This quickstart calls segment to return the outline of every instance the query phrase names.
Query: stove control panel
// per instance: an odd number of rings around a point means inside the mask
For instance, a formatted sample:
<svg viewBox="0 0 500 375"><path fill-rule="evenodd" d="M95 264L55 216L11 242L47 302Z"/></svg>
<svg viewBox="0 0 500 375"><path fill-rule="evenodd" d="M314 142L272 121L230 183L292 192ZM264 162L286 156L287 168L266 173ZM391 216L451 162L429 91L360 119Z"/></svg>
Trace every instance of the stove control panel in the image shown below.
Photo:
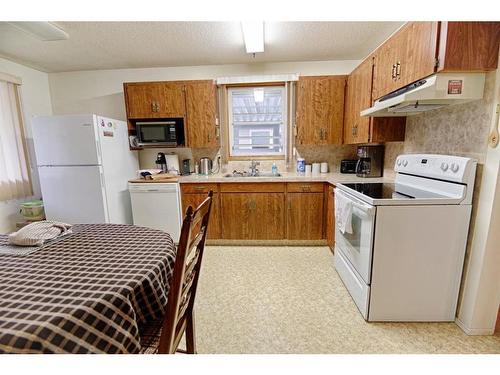
<svg viewBox="0 0 500 375"><path fill-rule="evenodd" d="M472 181L473 182L475 177L476 163L474 159L462 157L446 155L428 154L404 154L397 157L394 169L396 172L431 178L460 183L467 184Z"/></svg>

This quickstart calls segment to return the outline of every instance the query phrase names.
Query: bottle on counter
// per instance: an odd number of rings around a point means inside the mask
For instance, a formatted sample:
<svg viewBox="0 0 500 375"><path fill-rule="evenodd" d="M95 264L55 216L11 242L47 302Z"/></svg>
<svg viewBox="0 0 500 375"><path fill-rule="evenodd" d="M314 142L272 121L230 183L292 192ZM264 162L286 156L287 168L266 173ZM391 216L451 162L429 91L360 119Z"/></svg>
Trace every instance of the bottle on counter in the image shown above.
<svg viewBox="0 0 500 375"><path fill-rule="evenodd" d="M278 175L278 168L275 162L273 162L272 167L272 174L274 175Z"/></svg>
<svg viewBox="0 0 500 375"><path fill-rule="evenodd" d="M304 173L305 171L305 159L303 158L298 158L297 161L297 173Z"/></svg>

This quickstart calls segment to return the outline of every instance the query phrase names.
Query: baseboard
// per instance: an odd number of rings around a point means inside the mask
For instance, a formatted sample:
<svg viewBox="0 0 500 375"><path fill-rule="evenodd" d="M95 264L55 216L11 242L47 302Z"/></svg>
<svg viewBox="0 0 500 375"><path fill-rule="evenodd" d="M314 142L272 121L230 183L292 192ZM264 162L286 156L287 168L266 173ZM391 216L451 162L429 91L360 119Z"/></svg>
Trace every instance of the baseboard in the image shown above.
<svg viewBox="0 0 500 375"><path fill-rule="evenodd" d="M327 246L326 240L239 240L217 239L206 239L206 246Z"/></svg>
<svg viewBox="0 0 500 375"><path fill-rule="evenodd" d="M456 318L455 322L466 334L471 336L480 335L493 335L494 333L494 328L472 328L468 327L458 318Z"/></svg>

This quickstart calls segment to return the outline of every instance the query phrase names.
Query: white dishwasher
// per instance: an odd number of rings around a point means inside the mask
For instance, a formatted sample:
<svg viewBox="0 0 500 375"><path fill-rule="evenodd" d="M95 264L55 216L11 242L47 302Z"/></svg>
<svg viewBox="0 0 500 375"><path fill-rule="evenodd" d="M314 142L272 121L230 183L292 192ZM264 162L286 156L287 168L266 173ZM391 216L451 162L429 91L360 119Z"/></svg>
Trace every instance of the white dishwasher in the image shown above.
<svg viewBox="0 0 500 375"><path fill-rule="evenodd" d="M170 234L176 244L179 240L182 220L180 190L178 183L136 183L130 182L129 187L134 225L137 225L161 230Z"/></svg>

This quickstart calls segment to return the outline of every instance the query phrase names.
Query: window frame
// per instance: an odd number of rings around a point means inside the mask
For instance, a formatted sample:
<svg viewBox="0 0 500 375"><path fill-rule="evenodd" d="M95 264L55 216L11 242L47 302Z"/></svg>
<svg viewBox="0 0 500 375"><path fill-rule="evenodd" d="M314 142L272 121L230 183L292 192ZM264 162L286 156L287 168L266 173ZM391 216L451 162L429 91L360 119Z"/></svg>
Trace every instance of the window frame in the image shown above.
<svg viewBox="0 0 500 375"><path fill-rule="evenodd" d="M225 93L225 103L226 103L224 116L225 120L224 132L225 134L225 154L226 160L231 161L265 160L285 160L287 156L288 148L289 127L288 124L288 92L286 82L265 82L263 83L227 84L224 89ZM283 153L278 155L268 154L270 155L231 155L232 141L232 125L230 121L230 112L232 103L230 93L230 89L247 89L256 88L258 87L275 87L283 90L283 137Z"/></svg>

